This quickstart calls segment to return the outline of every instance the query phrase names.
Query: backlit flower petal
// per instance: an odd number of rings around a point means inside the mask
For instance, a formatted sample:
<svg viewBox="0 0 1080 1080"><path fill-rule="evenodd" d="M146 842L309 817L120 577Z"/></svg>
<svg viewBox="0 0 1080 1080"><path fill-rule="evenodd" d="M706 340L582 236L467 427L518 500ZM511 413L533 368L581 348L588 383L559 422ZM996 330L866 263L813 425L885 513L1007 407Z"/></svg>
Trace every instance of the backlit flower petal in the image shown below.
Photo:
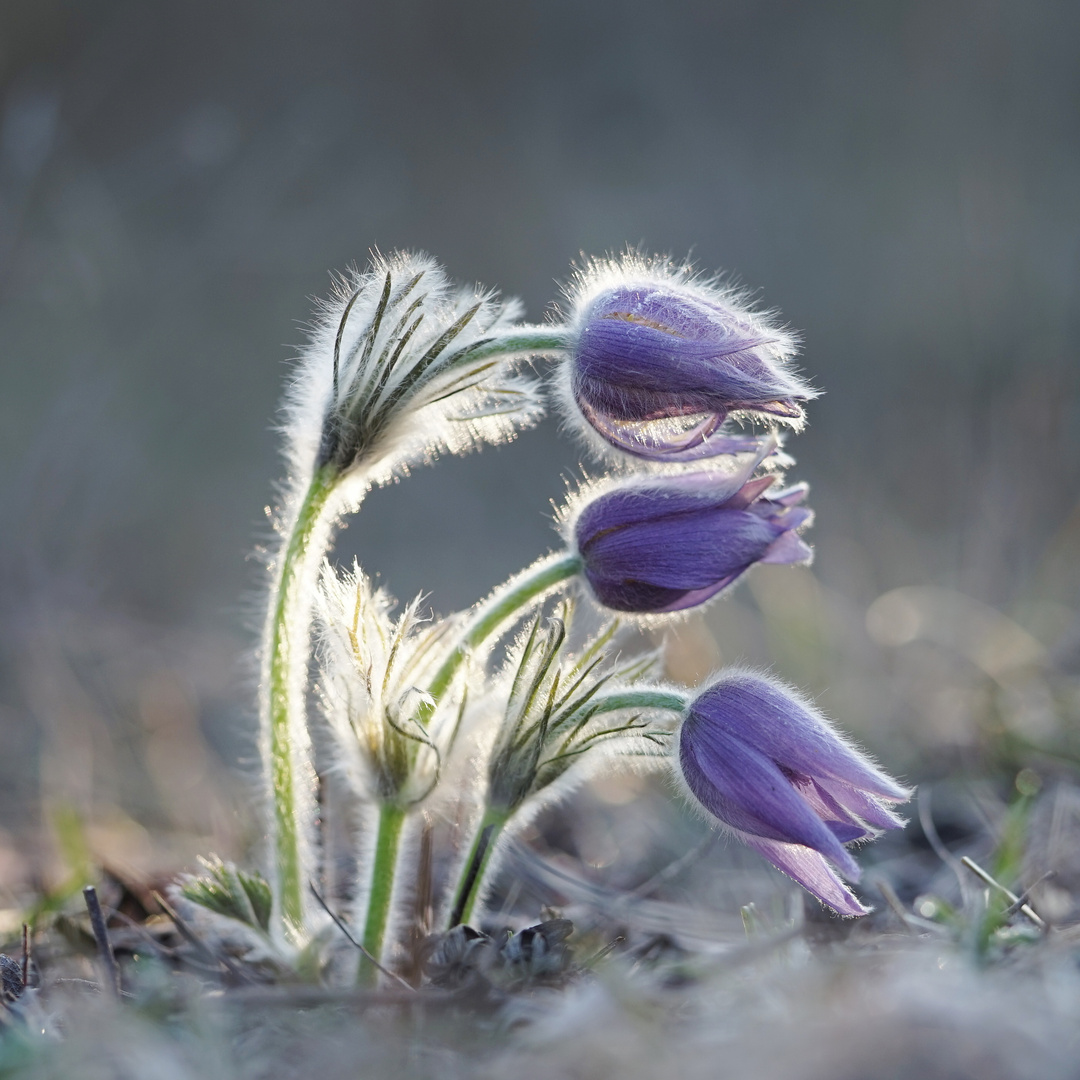
<svg viewBox="0 0 1080 1080"><path fill-rule="evenodd" d="M873 837L875 828L896 828L904 823L882 803L903 801L911 794L848 742L811 706L790 690L769 679L739 670L721 678L691 701L680 728L678 764L687 792L712 816L831 907L846 916L866 913L831 867L858 881L859 868L843 844Z"/></svg>

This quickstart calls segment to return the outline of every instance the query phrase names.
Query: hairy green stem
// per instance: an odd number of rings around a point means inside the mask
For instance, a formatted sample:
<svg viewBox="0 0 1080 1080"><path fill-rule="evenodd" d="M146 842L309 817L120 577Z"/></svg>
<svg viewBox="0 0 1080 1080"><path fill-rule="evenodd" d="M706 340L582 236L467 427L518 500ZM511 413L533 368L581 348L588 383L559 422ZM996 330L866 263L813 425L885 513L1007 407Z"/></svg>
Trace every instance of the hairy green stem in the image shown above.
<svg viewBox="0 0 1080 1080"><path fill-rule="evenodd" d="M570 339L568 331L553 327L534 326L508 331L468 350L468 360L472 362L492 356L515 353L560 351L569 347Z"/></svg>
<svg viewBox="0 0 1080 1080"><path fill-rule="evenodd" d="M375 853L363 940L364 947L371 956L381 963L385 934L389 916L401 837L406 811L394 803L383 803L380 807ZM371 982L375 974L369 966L362 964L360 970L360 982Z"/></svg>
<svg viewBox="0 0 1080 1080"><path fill-rule="evenodd" d="M429 693L436 703L447 690L461 664L470 652L498 630L523 608L560 584L576 575L581 569L580 557L572 553L562 552L545 558L495 591L479 608L460 636L458 644L448 656L428 687ZM421 719L426 723L433 711L433 706L423 706Z"/></svg>
<svg viewBox="0 0 1080 1080"><path fill-rule="evenodd" d="M664 690L655 688L630 688L594 697L590 703L591 710L597 714L627 709L648 710L658 710L681 713L686 709L689 699L687 694L677 691Z"/></svg>
<svg viewBox="0 0 1080 1080"><path fill-rule="evenodd" d="M506 808L488 806L478 827L460 876L448 924L448 930L461 923L467 923L471 915L500 833L509 817L509 812Z"/></svg>
<svg viewBox="0 0 1080 1080"><path fill-rule="evenodd" d="M272 837L275 878L275 900L287 931L301 927L303 919L303 881L305 874L301 856L304 797L297 792L297 753L308 744L304 711L304 691L309 648L310 604L310 580L323 554L320 544L312 544L321 527L325 527L324 511L340 474L330 465L316 471L300 503L279 560L273 590L265 658L265 731L268 736L273 810Z"/></svg>

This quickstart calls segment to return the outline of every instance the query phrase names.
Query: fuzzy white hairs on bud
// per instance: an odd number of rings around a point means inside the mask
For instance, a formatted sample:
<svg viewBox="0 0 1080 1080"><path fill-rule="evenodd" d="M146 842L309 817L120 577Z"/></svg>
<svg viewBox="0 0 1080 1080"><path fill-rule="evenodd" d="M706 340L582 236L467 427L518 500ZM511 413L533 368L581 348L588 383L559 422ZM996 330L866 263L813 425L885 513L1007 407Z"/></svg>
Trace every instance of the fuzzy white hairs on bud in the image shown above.
<svg viewBox="0 0 1080 1080"><path fill-rule="evenodd" d="M410 806L423 800L433 788L456 731L458 715L453 693L437 705L425 691L444 656L446 638L453 620L426 620L420 615L421 595L405 606L395 620L390 613L395 603L384 590L374 590L368 577L355 565L351 573L340 574L326 563L320 582L316 608L323 653L320 687L324 711L333 738L334 768L359 801L391 801ZM415 715L425 702L433 711L426 724Z"/></svg>
<svg viewBox="0 0 1080 1080"><path fill-rule="evenodd" d="M729 430L728 417L786 424L799 431L805 419L801 403L817 395L791 368L798 337L778 324L775 313L753 309L749 295L716 278L700 275L689 264L628 249L618 256L585 259L564 290L566 351L554 374L553 392L567 425L602 459L626 465L626 456L669 464L756 449L761 439Z"/></svg>
<svg viewBox="0 0 1080 1080"><path fill-rule="evenodd" d="M350 271L336 278L332 295L320 303L288 397L285 416L289 458L295 474L309 475L314 467L333 461L342 473L356 471L364 487L385 482L414 464L431 461L441 453L464 453L483 442L500 443L541 419L543 409L535 381L519 373L522 361L536 345L534 329L520 324L521 304L477 287L455 288L435 260L426 255L397 252L386 255L375 253L366 272Z"/></svg>

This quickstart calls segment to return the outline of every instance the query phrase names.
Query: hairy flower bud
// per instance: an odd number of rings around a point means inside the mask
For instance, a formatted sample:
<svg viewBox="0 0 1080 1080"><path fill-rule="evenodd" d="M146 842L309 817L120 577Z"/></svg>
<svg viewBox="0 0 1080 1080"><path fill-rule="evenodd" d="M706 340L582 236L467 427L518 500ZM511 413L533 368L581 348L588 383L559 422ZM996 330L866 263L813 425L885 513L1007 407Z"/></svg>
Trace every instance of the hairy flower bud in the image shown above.
<svg viewBox="0 0 1080 1080"><path fill-rule="evenodd" d="M786 367L795 350L795 337L777 326L769 316L749 310L737 293L693 276L687 268L630 254L617 261L594 261L580 274L571 294L570 355L561 391L564 409L572 419L580 415L604 441L635 456L667 460L691 460L756 448L760 440L720 431L729 414L754 415L799 426L804 416L800 403L816 394Z"/></svg>
<svg viewBox="0 0 1080 1080"><path fill-rule="evenodd" d="M444 758L456 733L458 714L450 695L439 708L420 688L428 684L445 654L445 638L452 625L449 621L427 621L420 617L421 596L409 603L395 620L389 615L394 602L383 590L373 590L370 580L355 566L352 573L341 574L325 563L317 599L317 613L323 640L320 688L332 743L326 748L336 771L363 802L384 802L407 806L422 801L434 788ZM417 719L417 708L427 702L433 711L426 726Z"/></svg>
<svg viewBox="0 0 1080 1080"><path fill-rule="evenodd" d="M903 822L885 804L905 802L911 794L835 731L826 719L793 691L776 682L741 670L720 679L690 702L679 735L678 768L689 795L720 823L839 914L855 916L867 911L837 877L833 865L851 880L859 880L860 869L843 844L875 836L875 830L902 826Z"/></svg>
<svg viewBox="0 0 1080 1080"><path fill-rule="evenodd" d="M577 779L583 779L587 769L621 751L635 756L656 755L668 733L659 731L651 714L627 716L618 721L598 708L598 692L613 693L633 687L651 674L656 656L648 655L621 662L613 644L619 624L612 622L579 650L570 650L566 637L573 613L573 603L563 602L554 617L543 621L538 614L512 651L501 679L507 685L504 715L491 751L488 767L489 804L508 815L549 788L567 789L567 773L574 768Z"/></svg>
<svg viewBox="0 0 1080 1080"><path fill-rule="evenodd" d="M652 474L622 482L589 501L571 522L572 541L580 557L583 575L595 598L606 607L618 611L652 613L676 611L701 604L728 587L755 563L809 563L813 553L796 532L812 522L812 511L801 505L807 491L806 485L795 486L766 499L763 493L775 482L773 476L748 479L761 457L757 454L741 469L727 474L715 470L672 475Z"/></svg>
<svg viewBox="0 0 1080 1080"><path fill-rule="evenodd" d="M334 295L321 305L291 393L289 424L292 457L299 473L305 476L312 460L341 474L360 468L371 481L382 482L401 469L445 451L460 454L481 441L498 442L511 438L518 428L536 423L543 412L534 382L516 372L520 361L532 351L542 351L550 334L518 323L520 304L476 287L459 289L450 283L441 267L427 255L400 253L374 256L367 272L347 274L337 281Z"/></svg>

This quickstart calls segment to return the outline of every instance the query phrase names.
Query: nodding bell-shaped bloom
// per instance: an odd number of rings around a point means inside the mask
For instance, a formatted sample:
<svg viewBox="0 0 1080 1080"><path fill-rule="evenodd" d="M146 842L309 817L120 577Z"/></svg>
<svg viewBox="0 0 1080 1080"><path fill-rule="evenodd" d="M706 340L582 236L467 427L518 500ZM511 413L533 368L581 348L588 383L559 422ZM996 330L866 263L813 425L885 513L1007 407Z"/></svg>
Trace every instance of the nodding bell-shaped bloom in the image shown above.
<svg viewBox="0 0 1080 1080"><path fill-rule="evenodd" d="M444 452L461 453L482 441L499 442L512 437L517 428L537 422L543 411L535 382L517 373L521 362L536 346L537 328L519 324L520 304L476 287L459 288L451 284L441 267L427 255L398 252L385 256L375 253L366 272L351 271L335 282L334 294L320 306L290 394L288 425L293 463L303 475L312 461L343 474L359 467L372 482L382 482L410 465Z"/></svg>
<svg viewBox="0 0 1080 1080"><path fill-rule="evenodd" d="M762 457L776 444L770 442L741 468L727 473L717 470L670 475L654 474L621 482L586 503L571 522L571 540L581 560L583 575L595 599L608 609L646 614L676 611L702 604L732 584L755 563L809 563L813 553L797 533L812 522L812 510L801 505L808 488L802 484L765 498L776 477L749 478Z"/></svg>
<svg viewBox="0 0 1080 1080"><path fill-rule="evenodd" d="M648 458L683 461L754 449L761 440L719 430L729 414L753 415L799 427L804 417L800 403L817 395L786 366L795 352L795 338L766 315L749 310L738 293L694 276L687 267L630 253L617 260L591 262L571 287L570 358L560 391L568 417L582 416L604 441L631 454Z"/></svg>
<svg viewBox="0 0 1080 1080"><path fill-rule="evenodd" d="M734 672L720 679L690 702L679 733L678 767L689 796L731 832L838 913L852 917L868 912L839 879L834 867L850 880L858 881L860 869L844 844L877 836L877 830L903 826L888 805L907 801L911 794L841 736L818 711L780 683L746 672Z"/></svg>

